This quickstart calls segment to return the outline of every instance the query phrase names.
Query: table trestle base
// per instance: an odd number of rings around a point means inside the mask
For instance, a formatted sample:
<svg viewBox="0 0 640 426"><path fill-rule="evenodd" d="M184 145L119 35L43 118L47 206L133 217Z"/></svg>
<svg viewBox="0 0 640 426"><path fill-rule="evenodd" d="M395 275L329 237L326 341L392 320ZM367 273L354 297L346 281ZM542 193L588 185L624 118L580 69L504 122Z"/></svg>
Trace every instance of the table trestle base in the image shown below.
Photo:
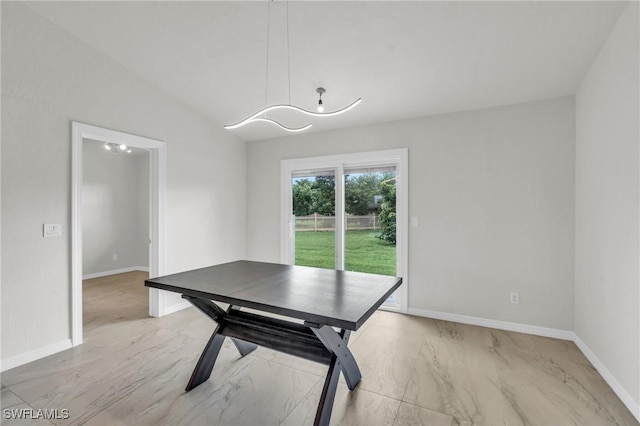
<svg viewBox="0 0 640 426"><path fill-rule="evenodd" d="M189 391L208 380L225 338L229 337L241 355L244 356L261 346L323 364L329 367L315 418L315 425L328 425L331 414L340 372L342 371L349 389L353 390L361 379L361 374L355 359L347 346L350 330L335 331L332 327L306 322L302 324L242 311L238 307L230 306L226 311L209 300L183 294L183 297L214 321L217 325L194 370L185 391Z"/></svg>

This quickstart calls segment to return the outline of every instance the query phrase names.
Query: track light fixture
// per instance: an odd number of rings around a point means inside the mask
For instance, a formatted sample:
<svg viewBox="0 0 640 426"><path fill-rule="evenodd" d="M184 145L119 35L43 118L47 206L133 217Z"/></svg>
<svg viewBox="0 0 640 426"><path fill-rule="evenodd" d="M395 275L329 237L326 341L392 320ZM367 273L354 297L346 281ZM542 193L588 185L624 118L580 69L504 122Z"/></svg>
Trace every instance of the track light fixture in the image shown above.
<svg viewBox="0 0 640 426"><path fill-rule="evenodd" d="M104 145L105 149L113 153L131 153L133 150L126 145L124 144L109 143L105 143Z"/></svg>

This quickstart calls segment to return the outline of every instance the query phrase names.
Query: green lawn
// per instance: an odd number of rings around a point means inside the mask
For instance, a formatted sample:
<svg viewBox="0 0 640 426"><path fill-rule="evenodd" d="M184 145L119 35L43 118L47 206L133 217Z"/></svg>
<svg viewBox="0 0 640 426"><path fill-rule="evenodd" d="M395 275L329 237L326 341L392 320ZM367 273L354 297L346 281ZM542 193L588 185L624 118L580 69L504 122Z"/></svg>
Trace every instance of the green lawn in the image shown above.
<svg viewBox="0 0 640 426"><path fill-rule="evenodd" d="M345 243L345 270L351 271L366 272L394 276L396 271L396 246L385 243L376 238L377 231L366 231L347 231ZM334 269L334 255L335 251L334 232L330 231L322 232L296 232L295 250L296 260L296 265L311 266Z"/></svg>

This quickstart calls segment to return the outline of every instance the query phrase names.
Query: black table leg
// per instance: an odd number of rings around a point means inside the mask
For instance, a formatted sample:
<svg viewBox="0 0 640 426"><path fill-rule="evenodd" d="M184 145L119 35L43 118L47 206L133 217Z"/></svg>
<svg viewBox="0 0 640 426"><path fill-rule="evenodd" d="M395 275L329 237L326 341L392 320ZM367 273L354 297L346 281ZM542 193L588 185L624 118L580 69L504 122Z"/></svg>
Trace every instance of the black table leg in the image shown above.
<svg viewBox="0 0 640 426"><path fill-rule="evenodd" d="M232 342L242 357L250 353L255 350L258 346L256 344L239 339L231 337L230 338ZM230 306L227 312L234 311L238 311L241 309L236 306Z"/></svg>
<svg viewBox="0 0 640 426"><path fill-rule="evenodd" d="M198 386L209 379L225 338L226 337L219 333L220 329L219 323L213 332L198 361L186 388L187 392ZM182 296L202 312L214 321L218 320L225 317L229 311L240 309L230 305L226 312L211 301L194 297L184 295ZM230 338L232 342L239 352L242 357L256 349L257 345L238 339Z"/></svg>
<svg viewBox="0 0 640 426"><path fill-rule="evenodd" d="M218 334L218 326L216 328L204 349L188 383L186 390L187 392L198 386L209 379L213 368L225 338L223 335Z"/></svg>
<svg viewBox="0 0 640 426"><path fill-rule="evenodd" d="M314 421L314 426L328 426L330 421L331 416L341 369L337 362L337 357L334 355L330 364L320 398Z"/></svg>
<svg viewBox="0 0 640 426"><path fill-rule="evenodd" d="M310 327L319 339L333 354L329 367L319 402L314 422L314 426L327 426L329 425L336 392L340 373L342 371L350 391L354 389L361 379L361 374L353 356L347 346L350 335L350 330L342 330L337 334L332 327L327 326L323 326L319 328Z"/></svg>
<svg viewBox="0 0 640 426"><path fill-rule="evenodd" d="M243 357L255 350L258 347L255 344L248 342L235 338L230 337L230 339L242 357Z"/></svg>
<svg viewBox="0 0 640 426"><path fill-rule="evenodd" d="M349 331L344 331L339 334L335 332L333 328L325 325L318 328L310 328L330 352L336 356L340 367L343 373L346 382L350 390L354 389L361 379L361 373L353 355L347 346L348 341L348 337L345 339L344 335L348 336Z"/></svg>

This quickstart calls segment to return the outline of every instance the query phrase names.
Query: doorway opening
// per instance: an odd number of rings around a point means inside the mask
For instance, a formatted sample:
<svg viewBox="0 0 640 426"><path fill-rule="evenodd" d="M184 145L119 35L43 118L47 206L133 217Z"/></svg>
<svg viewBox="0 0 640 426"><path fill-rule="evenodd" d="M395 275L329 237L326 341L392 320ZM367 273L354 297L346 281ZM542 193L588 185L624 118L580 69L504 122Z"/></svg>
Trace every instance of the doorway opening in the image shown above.
<svg viewBox="0 0 640 426"><path fill-rule="evenodd" d="M83 342L83 294L82 290L83 272L83 177L84 167L83 162L84 140L90 140L106 144L123 145L148 151L148 240L148 263L149 275L153 277L162 275L164 270L164 231L163 226L166 165L166 152L164 142L76 122L72 122L72 236L71 311L72 345L77 346ZM148 294L149 315L158 317L168 313L165 292L155 289L149 289Z"/></svg>
<svg viewBox="0 0 640 426"><path fill-rule="evenodd" d="M83 227L82 231L83 319L83 334L113 320L134 319L145 319L148 315L148 291L144 286L144 280L148 278L149 266L149 222L150 214L149 191L149 152L145 149L106 143L83 138L83 178L82 201Z"/></svg>
<svg viewBox="0 0 640 426"><path fill-rule="evenodd" d="M406 186L407 160L407 149L314 158L283 160L281 170L282 197L281 201L282 221L281 259L283 263L403 277L404 285L386 301L383 308L406 312L407 285L407 190Z"/></svg>

